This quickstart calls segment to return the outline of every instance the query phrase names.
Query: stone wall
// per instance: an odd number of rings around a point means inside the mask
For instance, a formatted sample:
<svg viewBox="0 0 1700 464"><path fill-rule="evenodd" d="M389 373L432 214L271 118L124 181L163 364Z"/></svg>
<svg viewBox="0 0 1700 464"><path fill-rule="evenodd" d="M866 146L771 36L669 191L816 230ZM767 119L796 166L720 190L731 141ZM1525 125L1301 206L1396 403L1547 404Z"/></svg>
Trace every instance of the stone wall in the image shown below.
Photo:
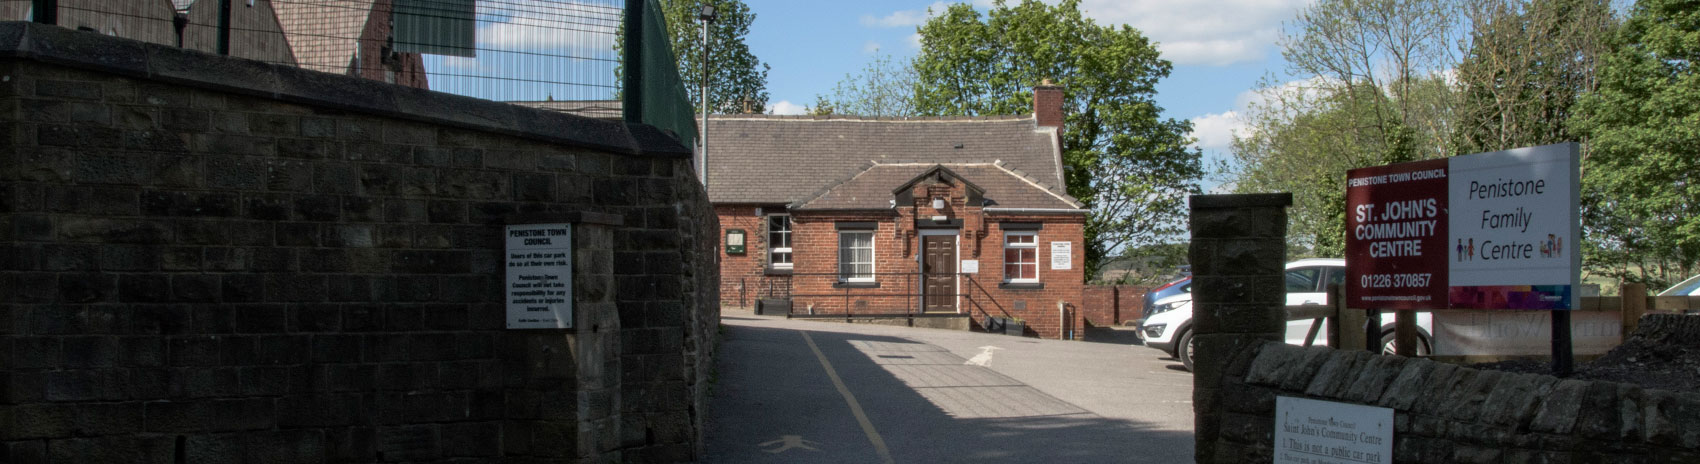
<svg viewBox="0 0 1700 464"><path fill-rule="evenodd" d="M1229 365L1218 386L1223 393L1221 401L1212 406L1222 419L1219 434L1200 438L1199 445L1212 447L1213 462L1271 462L1277 395L1392 408L1395 415L1393 454L1396 463L1461 462L1500 463L1572 462L1700 462L1700 397L1690 392L1648 390L1625 384L1561 379L1549 376L1472 369L1420 359L1376 355L1365 351L1338 351L1324 347L1305 348L1279 343L1267 343L1242 350Z"/></svg>
<svg viewBox="0 0 1700 464"><path fill-rule="evenodd" d="M683 462L701 455L702 417L718 319L717 223L688 162L689 151L651 127L588 119L37 25L0 22L0 215L0 462L348 462L490 460ZM534 221L575 223L575 329L505 330L503 226Z"/></svg>

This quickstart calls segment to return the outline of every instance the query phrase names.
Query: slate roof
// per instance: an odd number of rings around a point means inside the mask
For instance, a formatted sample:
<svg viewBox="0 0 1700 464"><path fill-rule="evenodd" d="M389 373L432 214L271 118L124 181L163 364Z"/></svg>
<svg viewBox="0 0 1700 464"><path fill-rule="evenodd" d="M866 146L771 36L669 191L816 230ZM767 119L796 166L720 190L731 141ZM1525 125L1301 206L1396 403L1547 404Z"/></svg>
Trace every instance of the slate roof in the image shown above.
<svg viewBox="0 0 1700 464"><path fill-rule="evenodd" d="M1011 171L1001 162L964 164L914 163L869 164L849 178L831 184L815 195L792 206L792 210L873 210L890 208L894 188L901 186L940 167L983 190L987 207L1010 208L1077 209L1082 206L1076 199L1041 186L1036 179Z"/></svg>
<svg viewBox="0 0 1700 464"><path fill-rule="evenodd" d="M372 15L374 0L341 0L333 2L322 0L273 0L272 5L282 30L300 67L312 70L346 75L352 66L358 39L362 36L367 19Z"/></svg>
<svg viewBox="0 0 1700 464"><path fill-rule="evenodd" d="M1063 193L1061 162L1054 129L1038 127L1033 116L930 118L869 118L833 116L713 115L708 126L708 156L707 183L710 200L715 203L789 204L811 199L833 182L851 178L874 163L985 164L1002 161L1003 168L1033 180L1040 188ZM910 179L906 177L886 185L881 205L890 199L890 190ZM963 173L970 181L984 186L981 179ZM1000 195L988 186L988 196Z"/></svg>

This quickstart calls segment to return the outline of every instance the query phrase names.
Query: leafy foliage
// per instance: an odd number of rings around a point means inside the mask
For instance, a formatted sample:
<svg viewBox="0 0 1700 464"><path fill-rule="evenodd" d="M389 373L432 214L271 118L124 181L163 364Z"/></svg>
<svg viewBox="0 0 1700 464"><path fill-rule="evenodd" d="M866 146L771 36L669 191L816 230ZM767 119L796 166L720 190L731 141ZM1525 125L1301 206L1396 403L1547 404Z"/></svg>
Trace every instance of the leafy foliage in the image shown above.
<svg viewBox="0 0 1700 464"><path fill-rule="evenodd" d="M1203 175L1199 152L1189 148L1191 127L1188 121L1162 118L1154 98L1156 81L1168 75L1171 68L1145 36L1131 27L1100 26L1081 15L1080 0L1064 0L1053 6L1030 0L1012 6L1000 0L983 16L967 4L953 4L919 28L922 50L913 63L917 79L914 104L921 115L976 115L1025 114L1032 111L1033 87L1044 79L1053 79L1065 89L1065 124L1062 137L1068 193L1091 207L1085 230L1087 275L1095 275L1105 255L1115 250L1159 243L1183 232L1187 194L1198 192L1196 182Z"/></svg>
<svg viewBox="0 0 1700 464"><path fill-rule="evenodd" d="M1700 170L1695 169L1700 160L1700 71L1694 67L1700 60L1700 7L1692 0L1641 0L1613 39L1598 72L1599 89L1577 100L1568 130L1587 138L1587 153L1584 159L1584 229L1589 246L1585 260L1602 273L1630 281L1648 282L1652 288L1662 287L1700 270Z"/></svg>
<svg viewBox="0 0 1700 464"><path fill-rule="evenodd" d="M1487 152L1527 146L1536 146L1578 140L1564 126L1576 97L1595 88L1595 67L1615 24L1608 0L1487 0L1473 6L1471 40L1456 75L1462 96L1458 104L1457 144L1461 153Z"/></svg>
<svg viewBox="0 0 1700 464"><path fill-rule="evenodd" d="M1241 192L1284 191L1294 193L1294 205L1289 211L1289 231L1298 237L1291 253L1298 256L1342 256L1344 245L1344 180L1347 169L1445 156L1453 152L1448 143L1455 93L1443 76L1453 63L1448 48L1458 33L1456 23L1448 17L1454 6L1441 0L1374 1L1322 0L1302 10L1280 42L1291 73L1311 77L1300 84L1285 87L1265 82L1261 103L1252 104L1245 116L1250 131L1236 135L1234 146L1234 187Z"/></svg>
<svg viewBox="0 0 1700 464"><path fill-rule="evenodd" d="M701 22L698 18L701 6L707 2L716 8L717 18L709 27L710 41L707 63L711 64L708 78L710 110L716 114L742 113L746 105L756 109L764 108L770 97L766 89L769 66L753 55L744 41L756 16L741 0L659 0L666 19L682 79L693 104L699 104L701 84L704 80Z"/></svg>
<svg viewBox="0 0 1700 464"><path fill-rule="evenodd" d="M894 61L890 54L877 55L859 74L848 75L836 84L830 96L817 96L817 103L809 109L811 114L839 114L882 117L907 117L916 115L914 100L916 81L916 73L907 61Z"/></svg>

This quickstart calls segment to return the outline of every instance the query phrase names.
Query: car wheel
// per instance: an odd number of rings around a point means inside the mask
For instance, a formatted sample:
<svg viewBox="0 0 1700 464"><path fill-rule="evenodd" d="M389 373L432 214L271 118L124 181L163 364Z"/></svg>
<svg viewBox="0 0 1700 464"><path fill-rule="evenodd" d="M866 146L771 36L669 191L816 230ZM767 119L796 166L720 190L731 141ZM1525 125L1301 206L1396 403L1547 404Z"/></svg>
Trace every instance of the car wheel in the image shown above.
<svg viewBox="0 0 1700 464"><path fill-rule="evenodd" d="M1395 332L1390 331L1383 334L1382 339L1383 350L1382 354L1387 355L1397 355L1395 344L1396 335ZM1431 355L1430 341L1422 335L1418 333L1417 340L1417 356L1422 357Z"/></svg>
<svg viewBox="0 0 1700 464"><path fill-rule="evenodd" d="M1193 336L1192 331L1188 330L1180 334L1177 340L1176 349L1176 356L1183 364L1186 370L1193 371Z"/></svg>

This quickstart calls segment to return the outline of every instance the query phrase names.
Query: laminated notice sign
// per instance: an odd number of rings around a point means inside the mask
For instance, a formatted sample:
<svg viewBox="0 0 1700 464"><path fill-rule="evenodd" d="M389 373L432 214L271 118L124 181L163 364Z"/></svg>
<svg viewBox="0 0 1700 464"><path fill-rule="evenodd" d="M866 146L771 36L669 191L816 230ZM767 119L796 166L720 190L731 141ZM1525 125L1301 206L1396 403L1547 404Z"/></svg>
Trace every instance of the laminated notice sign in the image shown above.
<svg viewBox="0 0 1700 464"><path fill-rule="evenodd" d="M1274 464L1372 464L1393 462L1392 450L1394 429L1393 409L1386 408L1281 396L1277 396L1274 441Z"/></svg>
<svg viewBox="0 0 1700 464"><path fill-rule="evenodd" d="M1050 268L1053 270L1068 270L1072 268L1072 242L1061 241L1063 242L1050 242L1051 250L1050 261L1051 263Z"/></svg>
<svg viewBox="0 0 1700 464"><path fill-rule="evenodd" d="M572 328L572 229L570 223L509 225L506 229L506 288L507 329Z"/></svg>

